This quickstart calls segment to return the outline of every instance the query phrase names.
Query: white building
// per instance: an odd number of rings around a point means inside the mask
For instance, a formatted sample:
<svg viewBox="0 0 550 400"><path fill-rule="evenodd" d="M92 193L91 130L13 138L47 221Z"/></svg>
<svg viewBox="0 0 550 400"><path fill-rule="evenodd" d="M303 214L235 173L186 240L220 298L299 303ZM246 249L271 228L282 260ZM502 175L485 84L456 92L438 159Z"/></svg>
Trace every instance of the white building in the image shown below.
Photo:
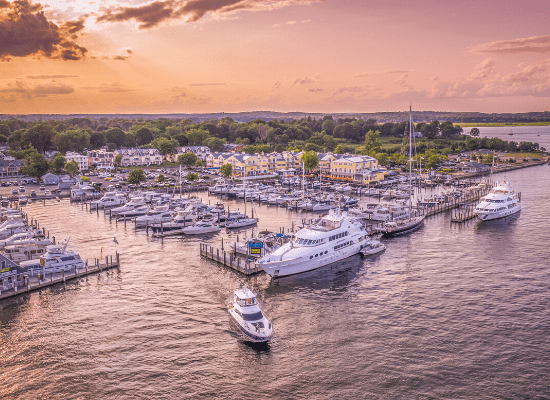
<svg viewBox="0 0 550 400"><path fill-rule="evenodd" d="M99 169L114 169L114 153L103 149L100 150L92 150L87 152L88 161L89 165L95 165Z"/></svg>
<svg viewBox="0 0 550 400"><path fill-rule="evenodd" d="M162 164L163 157L159 150L155 148L138 149L136 148L130 148L124 149L115 150L115 155L122 155L121 166L154 165L158 165Z"/></svg>
<svg viewBox="0 0 550 400"><path fill-rule="evenodd" d="M187 153L187 152L194 153L201 161L206 162L207 156L211 154L210 148L206 146L184 146L176 148L176 153L170 157L172 162L176 162L179 155Z"/></svg>
<svg viewBox="0 0 550 400"><path fill-rule="evenodd" d="M73 152L67 152L65 156L67 162L74 161L77 163L80 171L87 170L89 167L89 162L88 157L87 155L83 155Z"/></svg>

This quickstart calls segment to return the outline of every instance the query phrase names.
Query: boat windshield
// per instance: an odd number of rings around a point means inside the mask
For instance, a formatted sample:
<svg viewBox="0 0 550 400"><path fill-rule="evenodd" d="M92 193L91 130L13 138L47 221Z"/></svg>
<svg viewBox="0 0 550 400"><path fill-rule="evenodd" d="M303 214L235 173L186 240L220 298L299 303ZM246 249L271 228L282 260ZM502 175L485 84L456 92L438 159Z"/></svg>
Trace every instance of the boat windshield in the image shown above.
<svg viewBox="0 0 550 400"><path fill-rule="evenodd" d="M243 319L246 321L252 321L261 320L263 317L263 315L261 311L259 311L259 312L251 314L243 314Z"/></svg>

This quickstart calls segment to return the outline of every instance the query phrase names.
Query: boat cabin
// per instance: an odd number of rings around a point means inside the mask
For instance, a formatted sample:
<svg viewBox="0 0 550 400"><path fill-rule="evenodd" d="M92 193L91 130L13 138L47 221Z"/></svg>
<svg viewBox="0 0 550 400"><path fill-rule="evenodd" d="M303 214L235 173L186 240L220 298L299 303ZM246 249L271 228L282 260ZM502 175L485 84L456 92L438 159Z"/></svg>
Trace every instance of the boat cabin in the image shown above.
<svg viewBox="0 0 550 400"><path fill-rule="evenodd" d="M257 305L258 303L254 294L248 289L242 289L235 292L234 299L235 303L242 307Z"/></svg>

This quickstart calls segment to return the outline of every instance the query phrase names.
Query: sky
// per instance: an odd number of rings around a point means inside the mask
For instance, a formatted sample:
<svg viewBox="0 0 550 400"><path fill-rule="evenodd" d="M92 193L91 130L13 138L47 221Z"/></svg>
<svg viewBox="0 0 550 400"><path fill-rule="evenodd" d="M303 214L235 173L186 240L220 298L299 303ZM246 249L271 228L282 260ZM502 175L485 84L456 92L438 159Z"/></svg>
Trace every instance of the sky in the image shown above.
<svg viewBox="0 0 550 400"><path fill-rule="evenodd" d="M166 0L89 0L85 2L72 0L0 0L0 114L73 113L193 113L263 111L332 113L349 112L405 111L410 106L419 111L510 112L550 111L550 1L466 0L452 2L445 0Z"/></svg>

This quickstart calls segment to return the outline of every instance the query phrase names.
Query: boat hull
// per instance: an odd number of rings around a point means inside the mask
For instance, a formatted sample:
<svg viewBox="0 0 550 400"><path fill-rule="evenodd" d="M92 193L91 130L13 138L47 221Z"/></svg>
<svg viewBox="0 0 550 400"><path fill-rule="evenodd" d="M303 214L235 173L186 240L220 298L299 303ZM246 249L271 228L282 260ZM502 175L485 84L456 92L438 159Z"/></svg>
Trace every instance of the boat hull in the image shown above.
<svg viewBox="0 0 550 400"><path fill-rule="evenodd" d="M331 252L325 255L311 259L304 257L288 260L270 262L258 263L256 265L261 267L264 271L272 277L280 277L293 275L313 270L347 258L356 254L361 251L366 242L359 242L337 251Z"/></svg>
<svg viewBox="0 0 550 400"><path fill-rule="evenodd" d="M487 213L481 212L476 211L476 214L481 221L486 221L495 220L507 217L515 214L520 212L521 211L521 207L519 205L518 207L500 212Z"/></svg>

